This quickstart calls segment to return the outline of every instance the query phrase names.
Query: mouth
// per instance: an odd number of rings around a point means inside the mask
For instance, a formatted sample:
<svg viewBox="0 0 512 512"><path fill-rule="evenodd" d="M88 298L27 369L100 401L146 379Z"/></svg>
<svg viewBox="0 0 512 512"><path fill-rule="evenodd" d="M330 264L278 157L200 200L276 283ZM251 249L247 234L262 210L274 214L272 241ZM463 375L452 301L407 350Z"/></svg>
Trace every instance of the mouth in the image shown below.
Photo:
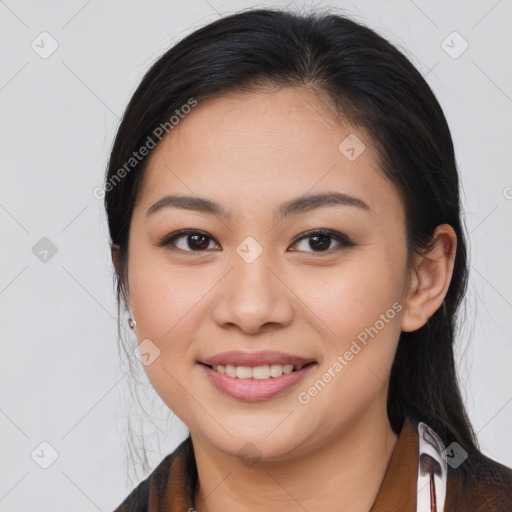
<svg viewBox="0 0 512 512"><path fill-rule="evenodd" d="M271 399L295 388L317 365L317 361L312 359L274 351L252 352L233 351L215 355L197 363L204 369L209 380L217 390L235 399L252 402Z"/></svg>

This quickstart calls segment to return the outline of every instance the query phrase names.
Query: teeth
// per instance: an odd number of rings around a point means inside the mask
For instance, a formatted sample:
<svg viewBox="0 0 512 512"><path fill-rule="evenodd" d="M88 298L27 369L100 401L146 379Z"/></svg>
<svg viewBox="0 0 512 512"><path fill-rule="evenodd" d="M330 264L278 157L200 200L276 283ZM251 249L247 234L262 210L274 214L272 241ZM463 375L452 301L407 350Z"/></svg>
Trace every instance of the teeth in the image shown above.
<svg viewBox="0 0 512 512"><path fill-rule="evenodd" d="M226 375L227 375L230 377L236 377L236 367L231 365L226 365L225 370Z"/></svg>
<svg viewBox="0 0 512 512"><path fill-rule="evenodd" d="M236 369L236 377L242 379L247 379L252 377L253 375L253 371L251 367L237 366Z"/></svg>
<svg viewBox="0 0 512 512"><path fill-rule="evenodd" d="M251 367L247 366L220 365L216 365L212 367L217 373L225 374L230 377L242 379L251 379L251 378L259 380L278 377L301 369L305 365L297 365L287 364L283 365L277 364L272 364L270 365L263 365Z"/></svg>
<svg viewBox="0 0 512 512"><path fill-rule="evenodd" d="M262 365L264 366L259 366L253 367L251 372L249 373L253 374L248 376L251 377L255 379L266 379L270 378L271 374L271 371L269 365ZM251 370L250 367L249 370Z"/></svg>

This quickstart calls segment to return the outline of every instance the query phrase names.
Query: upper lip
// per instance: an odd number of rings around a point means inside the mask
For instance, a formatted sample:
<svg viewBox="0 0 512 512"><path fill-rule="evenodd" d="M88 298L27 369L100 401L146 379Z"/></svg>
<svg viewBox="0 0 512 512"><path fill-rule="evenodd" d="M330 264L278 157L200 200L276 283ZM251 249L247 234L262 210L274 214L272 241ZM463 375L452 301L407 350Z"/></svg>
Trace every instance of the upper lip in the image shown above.
<svg viewBox="0 0 512 512"><path fill-rule="evenodd" d="M294 366L305 365L314 361L313 359L276 351L262 351L256 352L230 351L216 354L210 357L200 360L201 363L212 366L220 365L247 366L260 366L268 364L293 364Z"/></svg>

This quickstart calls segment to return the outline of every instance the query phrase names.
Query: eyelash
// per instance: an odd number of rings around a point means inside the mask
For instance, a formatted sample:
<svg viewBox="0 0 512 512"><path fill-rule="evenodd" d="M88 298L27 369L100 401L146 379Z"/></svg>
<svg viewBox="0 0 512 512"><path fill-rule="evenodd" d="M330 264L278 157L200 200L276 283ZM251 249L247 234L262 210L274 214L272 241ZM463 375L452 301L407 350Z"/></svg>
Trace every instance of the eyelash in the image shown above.
<svg viewBox="0 0 512 512"><path fill-rule="evenodd" d="M356 245L345 235L336 231L324 229L320 229L316 230L310 231L302 235L293 242L293 245L301 241L316 237L317 236L326 236L338 242L342 246L337 249L330 249L322 251L301 251L304 252L310 252L314 254L329 254L340 250L343 248L352 247ZM185 252L194 253L206 252L208 250L186 250L177 248L173 243L177 240L188 235L198 235L211 239L219 245L216 240L203 231L197 230L181 230L164 237L156 244L161 247L166 247L173 246L169 249Z"/></svg>

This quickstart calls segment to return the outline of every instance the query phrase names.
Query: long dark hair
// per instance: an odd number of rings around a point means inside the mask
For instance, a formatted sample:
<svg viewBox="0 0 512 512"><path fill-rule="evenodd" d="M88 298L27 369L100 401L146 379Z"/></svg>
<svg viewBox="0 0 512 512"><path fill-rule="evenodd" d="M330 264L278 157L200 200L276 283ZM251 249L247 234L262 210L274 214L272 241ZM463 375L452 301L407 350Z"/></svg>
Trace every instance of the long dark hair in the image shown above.
<svg viewBox="0 0 512 512"><path fill-rule="evenodd" d="M445 443L457 442L467 450L477 448L477 440L466 413L457 378L454 357L457 311L466 291L468 276L466 240L460 206L459 181L451 135L442 109L424 78L403 53L373 30L342 15L329 12L294 13L276 9L248 9L219 19L191 33L162 55L147 72L128 104L114 142L106 175L104 200L112 244L119 246L119 261L115 275L119 316L121 299L126 300L129 226L135 201L148 158L130 162L133 154L151 141L158 144L163 126L166 132L173 128L170 118L185 105L231 91L251 91L260 86L308 86L327 98L342 117L368 133L379 154L380 167L399 192L405 209L409 265L415 252L430 248L435 227L447 222L457 234L457 248L452 279L443 304L419 330L401 333L391 373L387 409L392 428L398 433L407 415L412 415L431 426Z"/></svg>

